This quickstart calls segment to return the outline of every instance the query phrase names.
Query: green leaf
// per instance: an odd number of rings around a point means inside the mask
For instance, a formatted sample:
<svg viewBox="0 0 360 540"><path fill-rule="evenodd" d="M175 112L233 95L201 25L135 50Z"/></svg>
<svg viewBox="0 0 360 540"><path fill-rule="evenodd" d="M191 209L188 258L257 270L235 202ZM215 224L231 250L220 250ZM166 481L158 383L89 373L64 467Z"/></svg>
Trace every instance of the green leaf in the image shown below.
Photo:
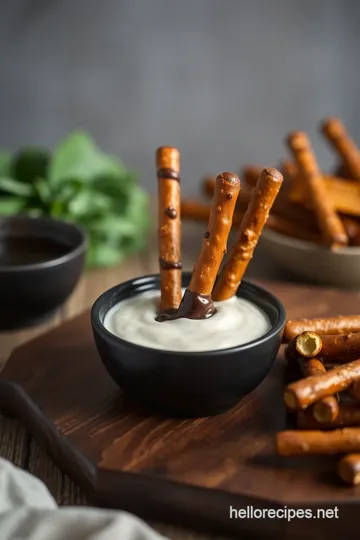
<svg viewBox="0 0 360 540"><path fill-rule="evenodd" d="M0 190L8 194L15 195L22 197L26 197L32 194L32 186L23 183L19 181L12 178L6 177L0 177Z"/></svg>
<svg viewBox="0 0 360 540"><path fill-rule="evenodd" d="M47 181L43 179L39 178L34 181L32 185L33 189L34 198L37 199L39 206L44 209L47 213L50 213L52 201L51 198L51 192L50 187Z"/></svg>
<svg viewBox="0 0 360 540"><path fill-rule="evenodd" d="M49 155L47 151L40 149L28 147L23 149L14 156L11 168L11 176L17 180L26 183L31 184L38 178L44 178L47 176L47 172L49 161Z"/></svg>
<svg viewBox="0 0 360 540"><path fill-rule="evenodd" d="M121 162L110 156L108 156L98 150L93 140L83 132L74 132L62 142L55 150L52 157L49 168L49 180L52 185L55 185L67 178L72 177L78 177L83 179L89 181L100 175L119 175L125 170Z"/></svg>
<svg viewBox="0 0 360 540"><path fill-rule="evenodd" d="M12 155L10 152L6 151L0 151L0 176L8 177L11 176L11 169Z"/></svg>
<svg viewBox="0 0 360 540"><path fill-rule="evenodd" d="M80 219L96 219L105 215L109 210L111 205L111 201L108 196L100 193L94 193L90 188L84 188L69 201L68 208L69 213L75 218Z"/></svg>
<svg viewBox="0 0 360 540"><path fill-rule="evenodd" d="M23 202L21 199L13 197L4 197L0 198L0 215L4 216L8 216L20 213L23 209Z"/></svg>

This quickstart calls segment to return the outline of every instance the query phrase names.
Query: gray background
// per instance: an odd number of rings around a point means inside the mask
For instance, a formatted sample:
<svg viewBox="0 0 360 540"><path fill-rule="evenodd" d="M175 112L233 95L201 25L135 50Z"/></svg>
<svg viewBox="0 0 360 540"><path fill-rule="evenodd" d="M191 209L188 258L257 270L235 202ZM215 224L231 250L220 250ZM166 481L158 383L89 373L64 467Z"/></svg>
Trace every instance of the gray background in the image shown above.
<svg viewBox="0 0 360 540"><path fill-rule="evenodd" d="M245 161L273 165L285 154L283 139L287 131L304 128L311 135L321 164L328 168L334 160L316 132L318 121L328 114L340 115L354 136L360 141L360 127L357 115L359 95L359 26L360 2L339 0L271 0L267 1L207 0L2 0L0 28L1 73L0 96L1 111L0 146L14 149L24 144L39 144L51 147L70 130L80 128L89 130L104 149L118 154L130 166L140 170L142 184L154 193L156 185L153 165L155 148L159 145L174 145L180 147L182 159L183 194L190 195L197 193L199 179L204 173L237 170Z"/></svg>

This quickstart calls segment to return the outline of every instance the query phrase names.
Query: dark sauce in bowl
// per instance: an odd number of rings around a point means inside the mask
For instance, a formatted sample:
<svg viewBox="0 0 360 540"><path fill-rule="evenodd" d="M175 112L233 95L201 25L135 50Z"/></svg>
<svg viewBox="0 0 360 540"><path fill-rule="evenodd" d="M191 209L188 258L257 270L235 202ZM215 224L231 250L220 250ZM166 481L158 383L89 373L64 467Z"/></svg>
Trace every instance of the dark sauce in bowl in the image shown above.
<svg viewBox="0 0 360 540"><path fill-rule="evenodd" d="M57 259L65 255L69 252L70 248L66 245L56 240L47 238L35 237L37 238L16 236L9 236L0 238L0 267L19 266L29 265L47 262Z"/></svg>

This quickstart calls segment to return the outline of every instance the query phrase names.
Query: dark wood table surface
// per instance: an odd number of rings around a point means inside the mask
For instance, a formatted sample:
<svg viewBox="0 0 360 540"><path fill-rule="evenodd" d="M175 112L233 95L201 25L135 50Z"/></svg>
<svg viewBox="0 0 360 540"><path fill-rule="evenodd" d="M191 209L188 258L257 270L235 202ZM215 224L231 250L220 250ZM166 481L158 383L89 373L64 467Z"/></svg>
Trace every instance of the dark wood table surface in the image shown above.
<svg viewBox="0 0 360 540"><path fill-rule="evenodd" d="M75 291L66 304L54 318L41 326L23 331L7 333L0 333L0 368L4 365L11 352L19 345L61 324L66 320L77 315L90 306L100 293L117 283L136 276L157 272L157 251L155 238L145 253L135 257L118 267L102 270L90 271L84 274ZM35 440L27 431L25 427L16 420L0 415L0 456L9 460L40 478L45 483L56 500L61 505L83 505L87 504L84 494L72 481L55 466ZM247 273L247 278L255 280L259 279L288 281L292 279L274 265L262 251L260 246L257 250L256 255ZM183 259L184 269L191 269L201 244L204 225L184 224L183 231ZM163 534L175 540L204 540L211 537L191 531L157 523L150 524Z"/></svg>

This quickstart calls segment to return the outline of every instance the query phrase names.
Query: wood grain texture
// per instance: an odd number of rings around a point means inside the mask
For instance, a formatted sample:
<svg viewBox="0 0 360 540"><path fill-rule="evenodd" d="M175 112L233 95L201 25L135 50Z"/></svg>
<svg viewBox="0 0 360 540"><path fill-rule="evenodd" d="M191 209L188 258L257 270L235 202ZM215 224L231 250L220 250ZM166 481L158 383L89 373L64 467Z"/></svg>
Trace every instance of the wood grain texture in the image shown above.
<svg viewBox="0 0 360 540"><path fill-rule="evenodd" d="M123 508L147 518L181 522L182 526L219 528L222 532L257 531L262 521L229 520L229 506L240 508L249 504L277 506L283 504L294 505L343 504L346 500L348 513L352 503L360 504L359 492L354 488L342 488L331 472L334 468L334 458L284 460L274 456L274 433L287 427L286 415L282 401L283 386L289 377L281 354L271 373L258 389L227 413L215 417L179 420L149 416L122 394L104 370L94 347L88 312L79 317L17 349L2 372L0 388L0 406L17 415L37 437L57 464L83 488L90 500L102 505ZM351 314L358 304L360 293L343 293L328 289L272 284L271 288L284 303L290 317ZM39 471L43 466L38 466L29 452L33 470ZM55 474L44 471L40 476L53 478ZM268 530L275 535L279 532L275 525ZM56 479L56 486L64 480Z"/></svg>

